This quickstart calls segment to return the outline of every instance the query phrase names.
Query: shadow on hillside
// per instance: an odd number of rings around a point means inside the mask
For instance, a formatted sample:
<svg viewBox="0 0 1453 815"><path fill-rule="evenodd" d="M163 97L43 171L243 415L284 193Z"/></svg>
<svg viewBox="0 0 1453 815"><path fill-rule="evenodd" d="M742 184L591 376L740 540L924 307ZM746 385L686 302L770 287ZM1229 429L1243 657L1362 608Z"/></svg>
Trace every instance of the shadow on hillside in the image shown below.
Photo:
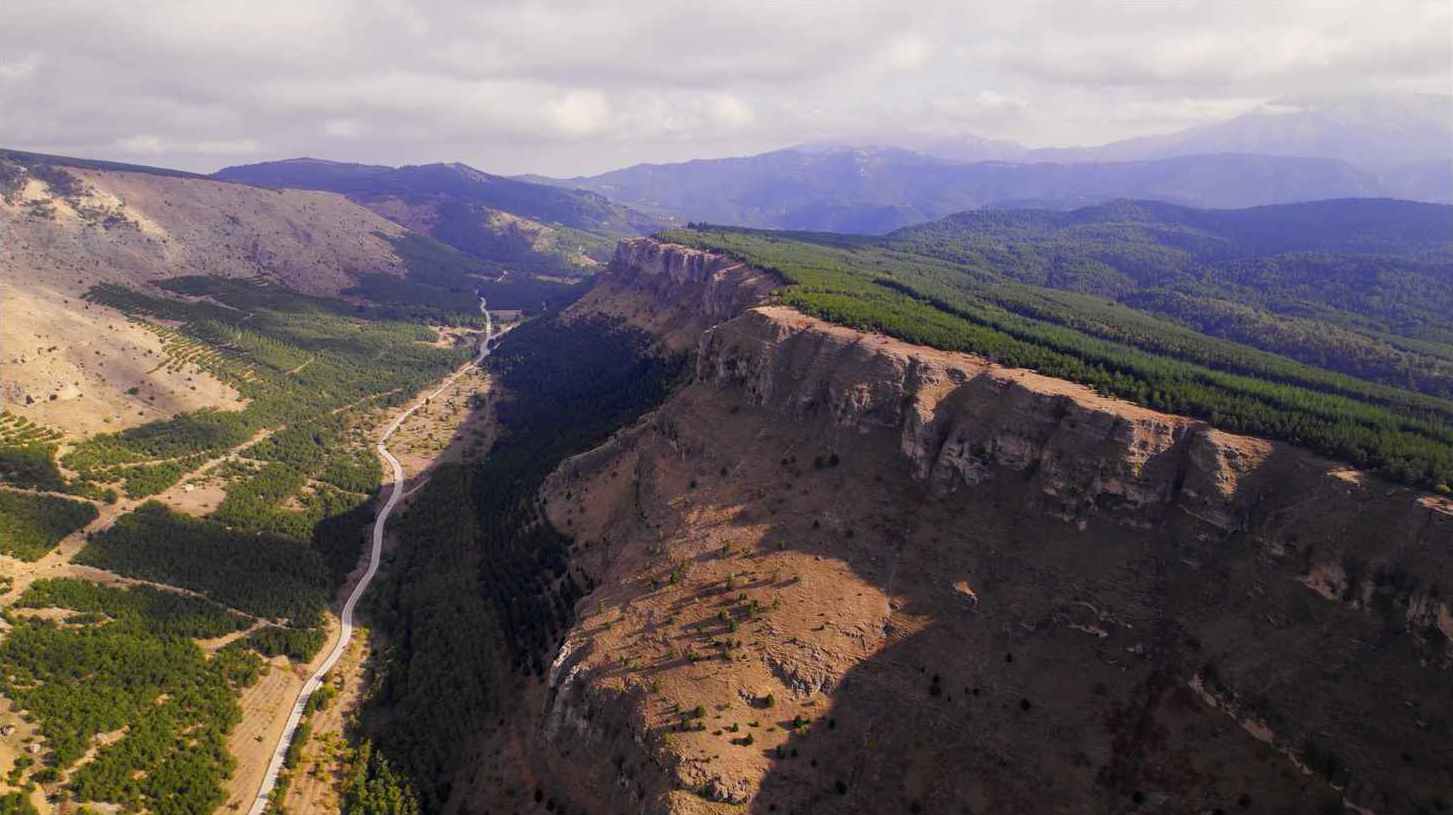
<svg viewBox="0 0 1453 815"><path fill-rule="evenodd" d="M813 454L785 443L803 434L771 414L749 421L751 445L725 444L733 460L771 462L732 479L761 487L760 498L739 504L726 495L720 508L740 507L736 525L768 526L756 558L779 547L842 562L893 599L885 646L847 671L829 694L779 701L778 710L802 710L803 722L778 714L776 725L793 731L785 745L763 752L771 763L750 813L875 813L1333 811L1350 779L1338 765L1355 763L1348 798L1379 811L1401 811L1433 797L1441 785L1437 742L1453 718L1453 704L1437 690L1440 672L1414 653L1420 635L1388 629L1383 618L1323 601L1295 579L1307 568L1301 557L1268 557L1265 537L1355 546L1389 536L1393 552L1427 541L1424 522L1372 490L1360 507L1328 478L1308 482L1305 457L1282 448L1248 480L1247 495L1260 495L1237 519L1248 531L1218 531L1173 502L1138 511L1099 506L1083 529L1056 517L1065 504L1044 494L1046 472L996 470L992 479L936 500L909 477L895 440L828 434L810 443L842 452L841 467L812 467ZM1199 696L1190 680L1211 674L1260 724L1249 729ZM672 421L719 429L728 419L701 402L685 405ZM1331 758L1321 771L1306 777L1281 749ZM1179 451L1146 465L1180 488ZM1386 695L1390 686L1417 708L1416 717ZM762 750L762 745L722 744L721 751ZM715 473L719 462L705 454L698 469ZM1274 746L1259 741L1260 725L1272 731ZM715 629L701 628L686 639L714 636Z"/></svg>

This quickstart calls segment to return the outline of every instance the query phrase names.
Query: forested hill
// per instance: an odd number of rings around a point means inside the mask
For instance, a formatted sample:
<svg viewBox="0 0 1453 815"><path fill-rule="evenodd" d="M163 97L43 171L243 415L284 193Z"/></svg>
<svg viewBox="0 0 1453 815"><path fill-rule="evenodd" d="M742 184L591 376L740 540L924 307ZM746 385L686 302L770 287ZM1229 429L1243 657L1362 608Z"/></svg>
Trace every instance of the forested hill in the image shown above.
<svg viewBox="0 0 1453 815"><path fill-rule="evenodd" d="M1423 487L1449 489L1453 479L1453 207L1388 200L1349 199L1238 210L1198 210L1150 202L1119 202L1067 212L1029 210L969 212L877 239L816 233L777 233L705 226L666 233L670 240L723 251L780 274L791 283L779 296L809 314L937 347L967 351L1075 381L1170 412L1196 416L1225 429L1286 440Z"/></svg>
<svg viewBox="0 0 1453 815"><path fill-rule="evenodd" d="M1448 346L1453 340L1453 206L1383 199L1345 199L1234 210L1199 210L1155 202L1124 201L1073 211L975 211L893 233L883 246L944 260L982 277L1099 295L1176 319L1206 333L1234 339L1320 365L1445 396L1450 395Z"/></svg>
<svg viewBox="0 0 1453 815"><path fill-rule="evenodd" d="M657 221L627 207L615 204L601 194L540 184L490 174L459 163L440 163L394 167L337 162L303 158L223 168L213 176L217 179L270 186L331 191L350 196L440 196L471 202L539 221L581 229L621 232L637 232L659 227Z"/></svg>
<svg viewBox="0 0 1453 815"><path fill-rule="evenodd" d="M608 259L618 238L660 228L662 223L594 192L561 188L493 175L458 163L392 167L303 158L224 168L214 175L214 179L267 187L320 190L337 193L385 218L441 242L470 258L506 270L512 302L567 301L581 290L562 281L583 280Z"/></svg>
<svg viewBox="0 0 1453 815"><path fill-rule="evenodd" d="M952 215L932 223L905 228L889 235L889 241L946 253L976 242L1013 241L1130 244L1149 243L1182 250L1197 261L1288 252L1342 252L1453 258L1453 206L1382 198L1351 198L1226 210L1193 208L1157 201L1120 200L1069 211L1035 210L974 210Z"/></svg>

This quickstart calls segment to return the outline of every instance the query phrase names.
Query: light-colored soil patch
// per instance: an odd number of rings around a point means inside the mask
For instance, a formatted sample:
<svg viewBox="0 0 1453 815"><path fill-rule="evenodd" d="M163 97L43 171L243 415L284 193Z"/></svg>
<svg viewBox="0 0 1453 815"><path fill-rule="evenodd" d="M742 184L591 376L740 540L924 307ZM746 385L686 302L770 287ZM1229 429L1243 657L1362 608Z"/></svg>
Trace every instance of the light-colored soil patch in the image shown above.
<svg viewBox="0 0 1453 815"><path fill-rule="evenodd" d="M184 480L179 488L168 491L166 503L173 509L197 517L203 517L216 510L226 496L226 484L222 479L204 474L192 476Z"/></svg>
<svg viewBox="0 0 1453 815"><path fill-rule="evenodd" d="M250 278L262 276L311 294L334 295L354 284L360 273L404 274L404 267L387 239L405 233L402 227L332 193L265 189L239 184L147 174L66 168L88 191L87 198L110 202L111 222L79 216L74 208L39 184L27 197L45 199L55 210L53 217L36 217L32 203L0 201L0 221L9 231L0 248L0 280L51 286L80 294L96 282L140 284L187 274Z"/></svg>
<svg viewBox="0 0 1453 815"><path fill-rule="evenodd" d="M119 430L206 407L228 410L240 409L244 403L236 390L191 364L175 372L159 367L165 359L158 336L127 320L122 313L40 285L16 285L0 278L0 400L9 411L76 436Z"/></svg>
<svg viewBox="0 0 1453 815"><path fill-rule="evenodd" d="M489 375L480 369L473 369L462 376L439 396L417 411L402 425L389 442L389 448L400 461L407 479L413 479L437 464L477 457L491 446L494 436L493 407L491 399L491 381Z"/></svg>
<svg viewBox="0 0 1453 815"><path fill-rule="evenodd" d="M226 646L249 635L265 627L267 623L260 621L256 621L244 630L232 632L215 638L195 640L198 645L209 654L214 654Z"/></svg>
<svg viewBox="0 0 1453 815"><path fill-rule="evenodd" d="M243 715L242 721L228 737L228 750L237 759L237 769L226 784L227 798L221 812L245 811L256 794L298 694L306 680L326 656L338 631L337 618L330 612L327 617L328 640L313 661L306 665L293 664L281 656L270 661L268 672L254 685L243 692L240 699Z"/></svg>
<svg viewBox="0 0 1453 815"><path fill-rule="evenodd" d="M4 776L14 765L16 759L22 756L36 757L27 750L29 745L43 742L36 723L24 721L12 701L8 698L0 697L0 791L9 792L19 789L4 782ZM47 815L54 811L54 807L44 800L44 794L38 789L32 800L43 814Z"/></svg>
<svg viewBox="0 0 1453 815"><path fill-rule="evenodd" d="M303 760L293 774L283 809L291 813L313 813L331 815L340 811L342 775L350 748L346 741L345 726L361 701L365 685L365 667L371 652L367 630L357 629L349 648L329 676L329 683L340 690L326 709L315 711L310 720L312 735L303 752Z"/></svg>

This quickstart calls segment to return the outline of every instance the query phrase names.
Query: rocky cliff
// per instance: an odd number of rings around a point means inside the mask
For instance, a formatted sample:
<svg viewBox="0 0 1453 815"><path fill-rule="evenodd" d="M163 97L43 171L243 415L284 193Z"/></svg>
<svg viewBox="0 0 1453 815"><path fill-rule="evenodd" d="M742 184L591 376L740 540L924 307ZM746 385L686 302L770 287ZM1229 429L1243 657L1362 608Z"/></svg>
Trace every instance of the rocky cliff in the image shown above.
<svg viewBox="0 0 1453 815"><path fill-rule="evenodd" d="M552 524L576 539L574 567L594 584L539 693L521 709L516 734L542 792L587 812L993 812L1438 811L1453 780L1452 619L1445 593L1453 583L1453 508L1444 500L1379 482L1285 445L1226 434L1186 418L1156 413L1055 379L834 326L760 301L775 281L722 257L643 240L623 243L607 276L575 311L613 315L660 333L667 348L695 342L696 379L652 415L555 471L542 493Z"/></svg>
<svg viewBox="0 0 1453 815"><path fill-rule="evenodd" d="M1113 508L1117 519L1133 522L1134 511L1170 502L1224 532L1237 528L1247 507L1237 497L1238 483L1271 455L1270 443L1223 433L1193 420L1158 413L1121 401L1100 397L1088 389L1023 370L1004 369L971 356L942 352L836 326L779 307L755 309L706 333L699 350L698 381L747 390L755 404L798 420L821 414L833 427L863 435L879 431L895 436L912 476L937 497L979 484L1001 470L1036 473L1043 496L1059 517L1083 529L1092 513Z"/></svg>
<svg viewBox="0 0 1453 815"><path fill-rule="evenodd" d="M704 330L732 317L766 298L771 290L782 284L777 276L722 256L649 238L621 240L606 272L599 277L592 291L570 309L573 314L610 316L655 334L669 351L691 350Z"/></svg>

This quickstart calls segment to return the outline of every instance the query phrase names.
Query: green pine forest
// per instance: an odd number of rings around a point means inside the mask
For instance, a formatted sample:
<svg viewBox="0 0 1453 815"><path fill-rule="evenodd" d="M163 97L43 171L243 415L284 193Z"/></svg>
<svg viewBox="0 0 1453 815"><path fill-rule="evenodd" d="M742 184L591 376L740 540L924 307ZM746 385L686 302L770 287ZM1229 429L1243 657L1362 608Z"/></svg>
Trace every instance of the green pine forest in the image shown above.
<svg viewBox="0 0 1453 815"><path fill-rule="evenodd" d="M0 645L0 689L41 728L46 752L11 767L12 785L63 789L77 802L113 802L132 812L207 813L222 805L223 783L234 767L224 740L241 715L236 696L264 673L263 657L308 662L325 644L322 611L361 551L382 472L362 421L367 411L392 410L469 359L472 348L438 348L432 324L479 325L478 300L467 290L447 308L420 301L364 307L302 295L263 282L194 277L163 281L163 296L117 286L97 286L86 299L118 309L162 340L164 366L210 373L235 388L242 398L234 410L205 410L79 441L58 460L61 435L13 414L0 414L0 483L29 491L0 490L0 549L18 558L35 560L98 517L98 504L157 495L210 462L226 496L206 518L191 517L153 501L121 515L105 529L91 532L73 561L179 590L110 587L73 579L38 579L4 613L13 627ZM79 761L99 734L111 734L92 760ZM219 637L232 640L209 656L197 643ZM31 610L65 610L59 619Z"/></svg>
<svg viewBox="0 0 1453 815"><path fill-rule="evenodd" d="M1447 492L1453 489L1453 208L1405 202L1357 200L1218 212L1128 201L1071 212L979 211L876 238L757 231L697 225L663 234L667 240L722 251L783 276L780 301L816 317L930 346L982 355L1007 366L1027 367L1164 411L1192 416L1229 431L1288 441L1416 487Z"/></svg>

